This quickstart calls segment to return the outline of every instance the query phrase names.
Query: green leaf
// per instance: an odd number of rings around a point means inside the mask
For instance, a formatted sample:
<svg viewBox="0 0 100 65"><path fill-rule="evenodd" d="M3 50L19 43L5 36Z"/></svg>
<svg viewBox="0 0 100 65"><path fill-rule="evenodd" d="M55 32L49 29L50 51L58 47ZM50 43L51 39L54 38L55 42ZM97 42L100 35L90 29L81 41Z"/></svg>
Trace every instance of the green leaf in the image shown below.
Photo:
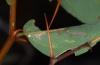
<svg viewBox="0 0 100 65"><path fill-rule="evenodd" d="M7 4L10 5L12 4L12 0L6 0Z"/></svg>
<svg viewBox="0 0 100 65"><path fill-rule="evenodd" d="M57 57L66 51L71 50L72 50L77 47L99 36L100 36L100 32L99 29L100 31L99 25L100 27L100 21L92 24L86 24L78 26L68 27L70 28L65 28L50 30L50 33L52 41L54 53L54 56ZM47 33L47 31L42 31L34 25L35 20L31 20L27 22L23 28L24 33L32 45L39 50L39 51L48 56L50 56L49 45ZM80 55L86 52L91 48L87 47L85 48L84 48L76 52L75 53L76 57L78 55ZM92 48L98 41L92 44L91 45Z"/></svg>
<svg viewBox="0 0 100 65"><path fill-rule="evenodd" d="M61 5L65 10L75 17L81 21L81 22L90 24L91 23L100 21L100 0L62 0Z"/></svg>

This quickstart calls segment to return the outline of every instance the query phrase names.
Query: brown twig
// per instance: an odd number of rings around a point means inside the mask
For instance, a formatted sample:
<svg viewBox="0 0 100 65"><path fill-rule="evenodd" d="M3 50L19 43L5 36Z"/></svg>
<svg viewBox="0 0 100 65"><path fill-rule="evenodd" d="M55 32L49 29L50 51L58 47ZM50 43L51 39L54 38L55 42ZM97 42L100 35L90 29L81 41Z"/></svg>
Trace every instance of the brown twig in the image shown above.
<svg viewBox="0 0 100 65"><path fill-rule="evenodd" d="M10 35L2 48L0 52L0 65L4 57L12 45L15 40L16 34L17 34L21 31L23 31L19 29L19 30L14 31L12 35L11 33Z"/></svg>
<svg viewBox="0 0 100 65"><path fill-rule="evenodd" d="M20 37L16 38L16 40L14 41L19 42L19 41L22 42L28 43L28 41L22 38L18 38Z"/></svg>
<svg viewBox="0 0 100 65"><path fill-rule="evenodd" d="M54 53L52 45L52 40L51 40L49 28L47 18L45 13L44 12L45 22L46 20L46 25L48 36L49 43L50 53L50 64L48 65L54 65L54 59L53 61L54 57Z"/></svg>
<svg viewBox="0 0 100 65"><path fill-rule="evenodd" d="M12 0L12 3L10 7L10 15L9 26L10 26L9 31L11 35L15 30L16 28L16 8L17 0Z"/></svg>
<svg viewBox="0 0 100 65"><path fill-rule="evenodd" d="M9 49L12 45L13 41L14 42L16 34L20 31L22 30L16 30L15 32L16 26L16 4L17 0L12 0L12 3L10 7L10 21L9 19L10 26L9 24L10 28L9 29L10 35L7 40L3 47L2 48L0 52L0 63L1 63L3 58L6 54Z"/></svg>
<svg viewBox="0 0 100 65"><path fill-rule="evenodd" d="M50 28L52 24L57 13L60 6L61 0L58 0L58 3L55 10L52 18L50 22L49 28Z"/></svg>

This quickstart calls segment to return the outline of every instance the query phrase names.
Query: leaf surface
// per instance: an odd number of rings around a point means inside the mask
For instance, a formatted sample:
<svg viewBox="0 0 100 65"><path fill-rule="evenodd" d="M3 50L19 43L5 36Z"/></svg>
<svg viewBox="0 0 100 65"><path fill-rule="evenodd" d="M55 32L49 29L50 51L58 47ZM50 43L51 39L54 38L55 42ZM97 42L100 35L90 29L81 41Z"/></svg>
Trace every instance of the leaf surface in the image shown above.
<svg viewBox="0 0 100 65"><path fill-rule="evenodd" d="M100 27L100 21L92 24L86 24L78 26L68 27L70 28L65 28L50 30L50 34L53 46L54 54L55 57L57 57L61 54L65 52L65 51L72 50L77 47L87 42L88 41L89 41L99 36L100 36L100 32L99 29L100 31L99 25ZM47 34L47 31L42 31L37 27L34 25L35 21L36 20L32 20L28 21L24 26L23 29L24 33L29 40L31 44L41 52L46 55L49 56L50 56L49 46ZM75 53L76 57L78 55L80 55L86 52L91 48L87 47L85 48L84 48L76 52ZM91 45L92 48L96 43L96 42L92 44Z"/></svg>
<svg viewBox="0 0 100 65"><path fill-rule="evenodd" d="M86 23L90 24L91 23L100 21L100 0L62 0L61 5L65 10L75 17L79 20L84 23Z"/></svg>

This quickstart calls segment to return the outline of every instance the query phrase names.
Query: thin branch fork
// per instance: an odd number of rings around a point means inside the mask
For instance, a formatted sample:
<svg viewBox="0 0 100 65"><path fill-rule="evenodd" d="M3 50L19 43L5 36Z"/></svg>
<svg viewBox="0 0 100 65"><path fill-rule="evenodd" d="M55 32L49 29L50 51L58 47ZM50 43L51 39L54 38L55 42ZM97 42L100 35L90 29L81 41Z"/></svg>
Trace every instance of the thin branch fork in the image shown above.
<svg viewBox="0 0 100 65"><path fill-rule="evenodd" d="M46 26L48 35L48 37L50 48L50 57L53 58L54 58L54 53L52 47L52 41L50 35L49 26L48 28L48 23L45 12L44 14L46 22Z"/></svg>
<svg viewBox="0 0 100 65"><path fill-rule="evenodd" d="M10 35L5 43L0 51L0 64L1 64L4 57L12 45L15 40L16 35L21 31L23 31L19 29L19 30L14 31L13 34Z"/></svg>
<svg viewBox="0 0 100 65"><path fill-rule="evenodd" d="M44 12L45 22L46 20L46 25L48 36L49 43L50 53L50 64L48 65L54 65L56 61L55 61L54 57L54 53L52 45L52 40L51 40L49 28L47 18L45 13Z"/></svg>
<svg viewBox="0 0 100 65"><path fill-rule="evenodd" d="M7 52L7 53L10 48L15 40L16 39L17 41L20 40L20 41L26 41L19 38L17 38L17 39L15 38L18 33L23 30L16 30L16 4L17 4L17 0L12 0L12 4L10 5L10 20L9 20L9 23L10 25L9 26L11 27L9 28L9 32L10 33L8 38L1 50L0 50L0 64L2 61ZM16 31L15 30L16 30Z"/></svg>

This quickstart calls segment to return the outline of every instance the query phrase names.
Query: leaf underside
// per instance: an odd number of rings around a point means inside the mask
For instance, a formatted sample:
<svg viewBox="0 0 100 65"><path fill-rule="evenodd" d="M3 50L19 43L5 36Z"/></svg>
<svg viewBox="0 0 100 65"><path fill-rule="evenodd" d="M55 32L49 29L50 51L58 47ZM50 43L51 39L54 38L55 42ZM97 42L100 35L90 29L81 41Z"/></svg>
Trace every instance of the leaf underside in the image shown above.
<svg viewBox="0 0 100 65"><path fill-rule="evenodd" d="M86 24L78 26L68 27L70 28L65 28L50 30L50 34L52 41L54 53L54 56L57 57L66 51L71 50L72 50L77 47L99 36L100 36L100 32L99 29L100 31L99 25L100 27L100 21L98 21L98 22L90 24ZM48 56L50 56L49 45L47 34L47 31L42 31L37 27L34 25L35 21L34 19L33 19L29 21L24 25L23 29L24 33L27 37L32 45L39 50L39 51ZM75 53L76 56L80 55L86 52L91 48L88 47L86 47L76 52ZM92 44L91 45L92 48L96 43L96 42Z"/></svg>
<svg viewBox="0 0 100 65"><path fill-rule="evenodd" d="M61 1L61 6L68 12L79 20L84 23L90 24L91 23L100 21L100 0L61 0L62 2Z"/></svg>

